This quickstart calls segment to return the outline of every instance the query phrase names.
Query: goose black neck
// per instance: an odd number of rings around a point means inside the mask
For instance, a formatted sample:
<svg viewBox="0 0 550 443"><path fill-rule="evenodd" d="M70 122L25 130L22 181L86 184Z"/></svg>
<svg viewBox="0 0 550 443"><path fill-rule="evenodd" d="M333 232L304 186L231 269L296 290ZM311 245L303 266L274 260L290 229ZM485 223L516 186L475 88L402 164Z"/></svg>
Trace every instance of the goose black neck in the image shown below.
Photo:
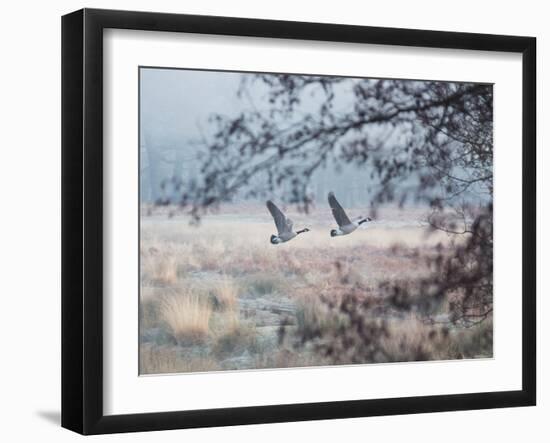
<svg viewBox="0 0 550 443"><path fill-rule="evenodd" d="M296 231L296 234L300 234L306 232L307 232L310 230L306 228L298 231Z"/></svg>
<svg viewBox="0 0 550 443"><path fill-rule="evenodd" d="M368 222L366 221L370 221L370 219L368 218L366 218L361 220L357 223L360 225L363 223Z"/></svg>

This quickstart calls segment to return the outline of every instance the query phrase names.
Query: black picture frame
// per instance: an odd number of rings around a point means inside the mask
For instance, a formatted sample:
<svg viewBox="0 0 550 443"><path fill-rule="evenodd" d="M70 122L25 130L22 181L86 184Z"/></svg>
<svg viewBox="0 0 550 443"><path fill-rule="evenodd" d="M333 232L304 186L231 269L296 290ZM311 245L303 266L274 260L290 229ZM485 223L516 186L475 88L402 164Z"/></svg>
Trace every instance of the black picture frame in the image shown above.
<svg viewBox="0 0 550 443"><path fill-rule="evenodd" d="M524 406L536 405L536 38L493 35L296 22L173 14L83 9L64 16L62 20L62 426L83 434L95 434L310 420ZM291 404L122 415L103 415L103 301L102 296L103 274L103 146L103 30L108 28L309 40L509 52L522 54L523 77L522 82L523 229L522 238L522 390L476 393L298 404Z"/></svg>

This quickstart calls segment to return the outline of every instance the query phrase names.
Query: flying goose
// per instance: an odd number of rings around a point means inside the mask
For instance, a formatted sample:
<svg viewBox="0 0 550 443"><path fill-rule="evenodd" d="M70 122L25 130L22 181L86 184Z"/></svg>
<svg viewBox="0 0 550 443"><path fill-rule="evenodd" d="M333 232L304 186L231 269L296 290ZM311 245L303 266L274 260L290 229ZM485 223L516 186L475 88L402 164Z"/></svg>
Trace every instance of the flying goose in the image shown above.
<svg viewBox="0 0 550 443"><path fill-rule="evenodd" d="M338 225L338 229L332 229L330 232L331 237L346 235L351 233L357 229L362 223L372 220L368 217L360 217L353 221L351 221L347 215L342 207L337 200L333 192L329 192L328 197L328 201L332 211L334 217Z"/></svg>
<svg viewBox="0 0 550 443"><path fill-rule="evenodd" d="M299 231L293 231L293 222L288 218L284 215L284 213L270 200L266 202L267 207L273 218L278 231L278 235L271 235L270 242L275 245L286 242L292 239L298 235L305 232L309 232L309 228L305 228Z"/></svg>

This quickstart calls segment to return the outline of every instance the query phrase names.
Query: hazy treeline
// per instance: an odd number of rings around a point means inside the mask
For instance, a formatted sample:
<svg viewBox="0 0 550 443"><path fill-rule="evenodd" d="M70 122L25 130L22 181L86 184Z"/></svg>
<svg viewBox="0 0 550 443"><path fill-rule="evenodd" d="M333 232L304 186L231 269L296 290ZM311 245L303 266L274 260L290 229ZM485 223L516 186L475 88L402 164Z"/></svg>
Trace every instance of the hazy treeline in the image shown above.
<svg viewBox="0 0 550 443"><path fill-rule="evenodd" d="M269 95L272 87L262 82L253 82L255 75L225 72L161 69L142 69L140 87L140 198L143 203L178 203L183 188L195 185L200 187L205 174L204 164L214 162L208 150L218 135L216 125L220 117L226 120L236 119L250 110L259 114L269 114ZM314 205L326 204L326 197L329 191L336 192L343 204L349 207L365 207L372 203L374 189L379 183L380 179L366 163L342 161L340 147L335 147L333 156L313 171L303 192ZM266 188L269 171L259 170L249 177L246 183L240 186L227 201L239 202L252 196L262 201L266 198L287 201L292 192L293 184L285 180L273 189ZM352 90L360 80L350 78L334 86L330 113L337 114L352 111L356 97ZM318 115L326 99L325 94L313 91L301 100L299 111L292 111L297 115L281 125L292 125L294 120L299 121L305 114ZM384 127L375 127L364 130L366 138L383 138L387 144L392 142L392 137L396 138L396 143L402 143L403 134L393 134ZM460 198L475 202L487 200L487 195L479 192L479 186L475 183L460 194ZM420 186L421 175L414 171L396 185L401 188ZM277 160L280 169L286 166L290 169L300 164L300 158L281 158ZM247 125L251 131L262 132L261 121L250 121ZM256 153L257 162L262 161L263 153ZM460 168L455 172L459 176L464 173ZM240 149L235 142L235 150Z"/></svg>

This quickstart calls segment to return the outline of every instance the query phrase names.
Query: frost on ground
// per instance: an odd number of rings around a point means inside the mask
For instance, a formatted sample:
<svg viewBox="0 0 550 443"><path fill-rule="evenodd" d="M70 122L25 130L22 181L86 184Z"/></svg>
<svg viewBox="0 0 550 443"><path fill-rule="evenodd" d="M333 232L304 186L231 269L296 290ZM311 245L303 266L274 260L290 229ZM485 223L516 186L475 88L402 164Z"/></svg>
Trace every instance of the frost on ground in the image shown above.
<svg viewBox="0 0 550 443"><path fill-rule="evenodd" d="M263 208L242 209L206 215L197 227L190 225L187 217L142 211L140 239L140 373L145 374L269 368L423 360L492 357L492 318L466 329L448 322L448 299L432 307L429 314L396 309L381 289L381 283L398 279L414 281L430 271L422 256L436 248L443 249L459 239L443 232L427 230L425 211L388 209L379 213L375 220L348 236L331 239L329 232L334 223L328 210L321 208L308 215L287 211L296 228L309 227L311 231L286 244L273 246L268 240L275 230L271 217ZM349 305L354 312L346 314Z"/></svg>

